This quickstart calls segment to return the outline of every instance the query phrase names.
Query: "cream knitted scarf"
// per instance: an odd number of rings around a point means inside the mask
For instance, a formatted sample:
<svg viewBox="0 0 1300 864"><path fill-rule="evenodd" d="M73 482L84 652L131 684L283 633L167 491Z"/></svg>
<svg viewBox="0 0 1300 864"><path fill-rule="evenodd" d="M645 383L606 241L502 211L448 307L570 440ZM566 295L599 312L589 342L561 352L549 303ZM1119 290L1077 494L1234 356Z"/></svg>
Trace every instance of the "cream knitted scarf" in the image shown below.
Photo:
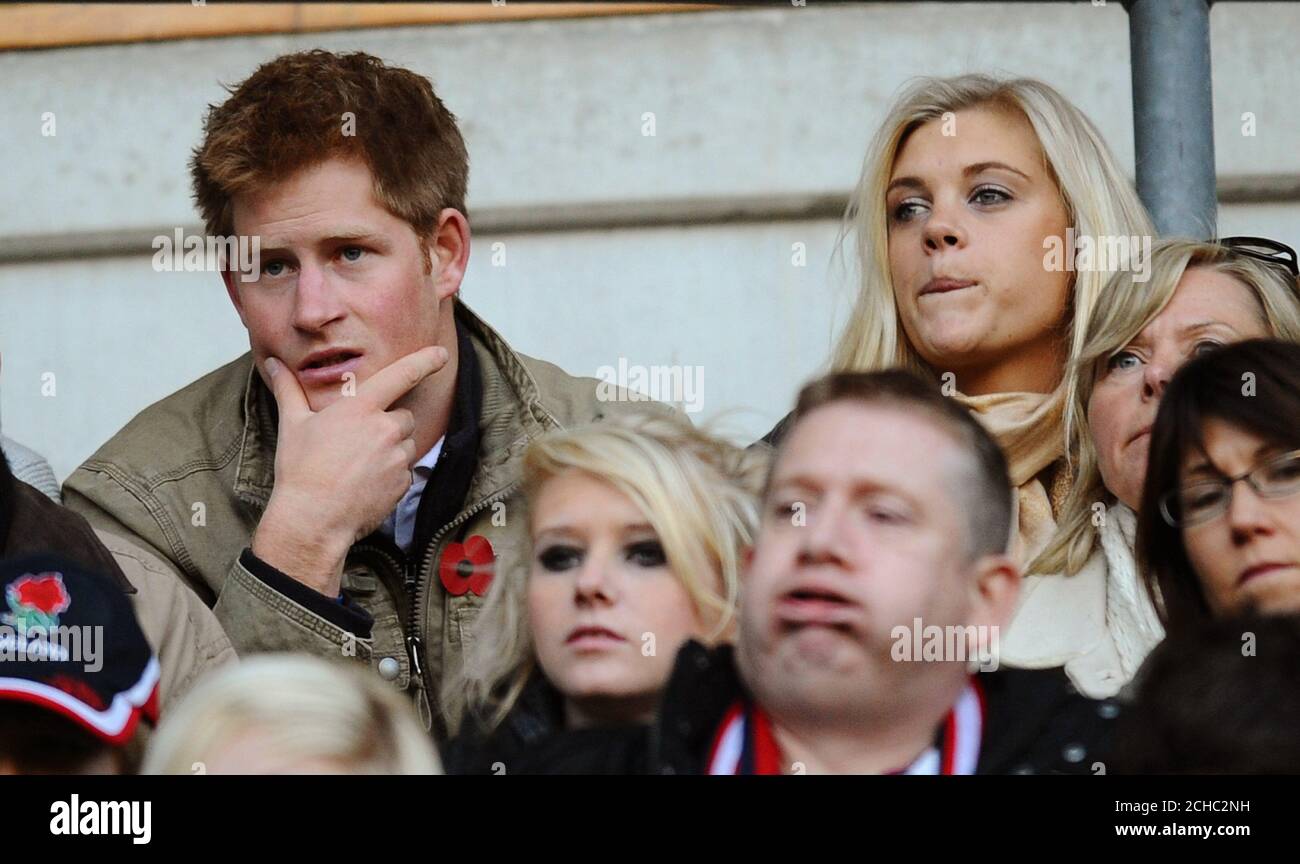
<svg viewBox="0 0 1300 864"><path fill-rule="evenodd" d="M1136 514L1124 504L1117 502L1108 508L1100 529L1100 542L1107 563L1106 602L1106 618L1107 628L1115 645L1126 681L1131 679L1147 655L1164 638L1164 631L1149 595L1137 571L1134 552L1136 521Z"/></svg>
<svg viewBox="0 0 1300 864"><path fill-rule="evenodd" d="M1062 458L1064 450L1063 402L1060 389L1050 394L1014 392L969 396L959 393L953 397L966 406L995 438L1006 454L1011 482L1015 489L1015 521L1018 531L1012 549L1015 560L1023 567L1043 548L1056 529L1054 502L1040 476L1044 470Z"/></svg>

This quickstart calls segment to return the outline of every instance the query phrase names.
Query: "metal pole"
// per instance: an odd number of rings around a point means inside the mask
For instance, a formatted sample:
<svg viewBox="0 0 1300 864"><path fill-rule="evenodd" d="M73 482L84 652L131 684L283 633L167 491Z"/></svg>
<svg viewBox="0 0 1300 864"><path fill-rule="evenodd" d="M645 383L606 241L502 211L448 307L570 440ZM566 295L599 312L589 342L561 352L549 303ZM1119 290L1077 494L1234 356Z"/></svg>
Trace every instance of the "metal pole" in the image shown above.
<svg viewBox="0 0 1300 864"><path fill-rule="evenodd" d="M1161 235L1180 235L1208 239L1215 236L1217 219L1208 0L1135 0L1127 5L1129 13L1137 188Z"/></svg>

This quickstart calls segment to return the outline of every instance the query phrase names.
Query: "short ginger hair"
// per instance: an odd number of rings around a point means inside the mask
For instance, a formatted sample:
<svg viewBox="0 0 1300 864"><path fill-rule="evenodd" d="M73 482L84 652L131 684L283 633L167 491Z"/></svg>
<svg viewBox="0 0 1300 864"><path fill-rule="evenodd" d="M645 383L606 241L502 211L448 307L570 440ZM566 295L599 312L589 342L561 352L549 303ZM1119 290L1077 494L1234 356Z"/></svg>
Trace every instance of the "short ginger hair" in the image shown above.
<svg viewBox="0 0 1300 864"><path fill-rule="evenodd" d="M202 141L194 150L190 166L195 201L210 236L233 235L232 197L287 179L299 171L336 157L361 159L371 171L376 199L424 239L434 230L441 210L451 207L465 214L469 157L455 118L438 97L427 78L411 71L386 65L378 58L362 52L342 54L314 50L280 56L260 66L221 103L209 106Z"/></svg>

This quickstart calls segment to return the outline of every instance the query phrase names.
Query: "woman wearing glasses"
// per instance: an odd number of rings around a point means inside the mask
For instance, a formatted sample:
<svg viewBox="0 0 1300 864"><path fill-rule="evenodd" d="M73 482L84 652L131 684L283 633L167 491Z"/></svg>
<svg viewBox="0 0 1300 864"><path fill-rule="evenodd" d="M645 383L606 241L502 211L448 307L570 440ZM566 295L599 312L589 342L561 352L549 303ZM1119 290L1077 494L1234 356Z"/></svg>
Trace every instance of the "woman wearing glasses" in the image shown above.
<svg viewBox="0 0 1300 864"><path fill-rule="evenodd" d="M1160 602L1161 619L1171 632L1210 618L1250 611L1271 615L1300 613L1300 345L1270 340L1251 340L1190 362L1169 384L1153 429L1150 465L1141 503L1137 555Z"/></svg>
<svg viewBox="0 0 1300 864"><path fill-rule="evenodd" d="M869 147L844 225L855 238L860 284L856 303L831 362L836 370L870 370L901 366L926 373L978 416L1007 453L1017 506L1013 553L1022 565L1037 553L1054 531L1056 510L1070 483L1063 466L1065 439L1061 423L1066 398L1064 368L1079 346L1081 330L1111 269L1051 254L1069 237L1138 239L1154 232L1133 188L1092 123L1054 88L1033 79L1000 80L984 75L918 79L899 95ZM784 421L764 439L772 443L783 433Z"/></svg>
<svg viewBox="0 0 1300 864"><path fill-rule="evenodd" d="M1190 358L1241 340L1265 336L1300 342L1300 299L1296 292L1295 253L1287 246L1258 238L1230 238L1210 243L1179 239L1158 240L1152 247L1149 273L1119 273L1106 286L1089 319L1079 356L1070 371L1075 383L1065 419L1075 483L1061 510L1058 532L1030 568L1021 606L1001 647L1004 662L1032 667L1062 665L1080 690L1095 697L1112 695L1131 678L1149 651L1163 636L1163 629L1144 586L1134 556L1136 517L1146 473L1152 426L1162 394L1175 371Z"/></svg>

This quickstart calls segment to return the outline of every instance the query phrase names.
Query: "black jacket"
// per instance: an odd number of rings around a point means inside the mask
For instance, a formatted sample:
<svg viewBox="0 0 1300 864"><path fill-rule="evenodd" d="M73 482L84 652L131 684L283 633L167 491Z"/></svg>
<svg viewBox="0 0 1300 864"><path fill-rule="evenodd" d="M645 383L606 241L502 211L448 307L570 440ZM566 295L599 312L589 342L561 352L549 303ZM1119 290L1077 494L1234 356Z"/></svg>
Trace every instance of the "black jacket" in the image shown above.
<svg viewBox="0 0 1300 864"><path fill-rule="evenodd" d="M690 641L680 650L656 721L648 727L556 733L541 740L506 763L506 773L567 773L704 774L710 746L727 710L736 700L749 697L735 667L733 650L729 645L710 650ZM1061 669L1029 670L1004 668L997 671L977 673L985 695L986 715L977 769L978 774L1100 773L1109 755L1119 704L1091 700L1074 691Z"/></svg>
<svg viewBox="0 0 1300 864"><path fill-rule="evenodd" d="M109 551L102 544L84 517L54 502L38 490L14 477L2 450L0 450L0 559L16 558L39 553L56 552L81 566L88 572L106 575L127 593L135 593L135 589L127 579Z"/></svg>
<svg viewBox="0 0 1300 864"><path fill-rule="evenodd" d="M563 731L563 703L561 695L540 672L534 672L509 713L495 729L489 730L474 716L466 716L456 736L442 745L441 754L444 771L448 774L500 774L526 753Z"/></svg>

